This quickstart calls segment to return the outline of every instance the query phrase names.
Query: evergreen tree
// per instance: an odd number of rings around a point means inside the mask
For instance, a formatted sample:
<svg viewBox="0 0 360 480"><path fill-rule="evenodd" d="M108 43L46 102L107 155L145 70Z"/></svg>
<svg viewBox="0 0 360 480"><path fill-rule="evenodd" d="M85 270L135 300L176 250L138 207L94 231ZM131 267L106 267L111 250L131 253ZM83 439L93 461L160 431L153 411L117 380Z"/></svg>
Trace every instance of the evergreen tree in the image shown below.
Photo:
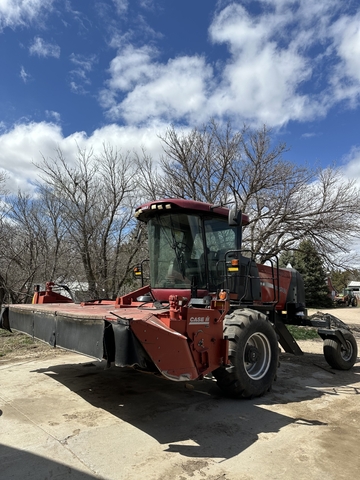
<svg viewBox="0 0 360 480"><path fill-rule="evenodd" d="M341 294L353 278L352 279L352 274L349 270L345 270L335 269L331 271L331 278L333 285L337 292Z"/></svg>
<svg viewBox="0 0 360 480"><path fill-rule="evenodd" d="M344 290L348 285L351 281L360 281L360 273L359 269L334 269L330 272L332 283L334 287L338 293L343 293Z"/></svg>
<svg viewBox="0 0 360 480"><path fill-rule="evenodd" d="M279 267L282 268L287 268L289 264L292 268L294 268L294 252L292 251L284 251L279 257Z"/></svg>
<svg viewBox="0 0 360 480"><path fill-rule="evenodd" d="M305 299L307 307L319 308L322 307L328 307L332 304L327 284L327 276L321 256L318 253L312 242L308 240L305 240L300 243L299 250L294 252L292 267L299 271L303 278L305 287Z"/></svg>

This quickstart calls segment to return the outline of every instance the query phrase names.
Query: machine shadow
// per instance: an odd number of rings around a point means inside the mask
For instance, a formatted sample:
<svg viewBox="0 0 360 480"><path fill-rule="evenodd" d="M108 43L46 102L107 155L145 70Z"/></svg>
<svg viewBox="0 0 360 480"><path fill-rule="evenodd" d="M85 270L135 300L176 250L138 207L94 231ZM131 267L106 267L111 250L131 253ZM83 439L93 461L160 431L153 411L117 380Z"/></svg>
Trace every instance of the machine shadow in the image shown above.
<svg viewBox="0 0 360 480"><path fill-rule="evenodd" d="M326 365L321 354L308 356L293 358L290 363L284 355L277 380L271 392L261 398L249 400L235 400L224 397L214 381L210 379L186 384L168 381L162 378L128 369L113 368L105 369L102 362L91 362L73 365L59 365L35 371L50 376L56 381L61 383L96 408L100 408L141 430L155 439L162 445L167 445L166 451L179 453L189 457L210 457L227 459L239 454L257 441L260 435L275 433L289 424L300 423L309 427L320 423L312 418L292 418L269 410L268 406L314 399L327 394L336 395L336 389L354 383L360 371L360 367L356 366L349 372L338 372L334 374L316 366L323 363L325 369Z"/></svg>
<svg viewBox="0 0 360 480"><path fill-rule="evenodd" d="M71 467L30 452L14 448L0 444L0 459L1 467L0 478L8 480L16 480L21 479L34 480L55 478L71 480L92 480L100 478L100 477L87 474Z"/></svg>

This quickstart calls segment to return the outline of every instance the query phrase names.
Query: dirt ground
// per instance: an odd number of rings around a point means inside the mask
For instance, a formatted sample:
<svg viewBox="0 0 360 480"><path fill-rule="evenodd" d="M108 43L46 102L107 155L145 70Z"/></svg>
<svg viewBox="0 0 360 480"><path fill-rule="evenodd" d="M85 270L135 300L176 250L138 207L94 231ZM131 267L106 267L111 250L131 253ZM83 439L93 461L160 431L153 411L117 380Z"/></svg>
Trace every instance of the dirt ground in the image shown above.
<svg viewBox="0 0 360 480"><path fill-rule="evenodd" d="M190 479L223 480L302 479L327 480L358 478L360 469L360 365L359 360L350 371L336 371L328 366L322 354L322 344L320 340L298 342L306 354L296 357L282 352L278 377L271 392L259 399L236 401L224 397L211 379L200 382L178 383L120 368L105 369L103 364L79 355L54 349L42 344L11 350L0 358L0 479L28 478L35 480L46 478L126 480L183 480ZM360 308L340 308L329 311L352 327L360 349ZM0 352L5 352L6 338L0 337Z"/></svg>
<svg viewBox="0 0 360 480"><path fill-rule="evenodd" d="M27 335L16 332L10 332L0 329L0 366L6 364L46 358L54 358L65 355L69 352L63 350L51 347L47 344L38 340L34 340Z"/></svg>

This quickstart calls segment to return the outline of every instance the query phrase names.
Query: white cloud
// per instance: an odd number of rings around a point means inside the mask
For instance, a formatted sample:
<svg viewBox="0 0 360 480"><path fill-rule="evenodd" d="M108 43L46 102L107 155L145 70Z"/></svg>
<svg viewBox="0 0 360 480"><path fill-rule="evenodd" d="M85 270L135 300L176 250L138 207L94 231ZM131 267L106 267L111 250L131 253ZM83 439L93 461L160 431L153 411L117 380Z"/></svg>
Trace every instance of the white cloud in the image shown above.
<svg viewBox="0 0 360 480"><path fill-rule="evenodd" d="M316 137L321 135L320 133L308 132L303 134L302 133L301 138L311 138Z"/></svg>
<svg viewBox="0 0 360 480"><path fill-rule="evenodd" d="M338 19L332 26L331 31L334 40L333 42L336 54L340 60L335 69L331 81L336 101L347 100L354 106L357 104L360 98L360 11L354 17L344 16Z"/></svg>
<svg viewBox="0 0 360 480"><path fill-rule="evenodd" d="M113 0L113 2L116 8L117 13L121 15L127 12L129 4L129 1L127 0Z"/></svg>
<svg viewBox="0 0 360 480"><path fill-rule="evenodd" d="M212 76L212 68L208 65L203 57L193 56L184 56L169 60L166 64L158 63L154 60L158 52L148 47L136 48L130 46L121 51L111 63L110 70L111 78L108 83L108 88L101 91L100 100L103 106L108 109L109 116L113 119L123 118L128 122L140 123L156 117L171 119L179 119L183 117L199 116L206 100L207 82ZM124 92L126 94L118 101L117 96Z"/></svg>
<svg viewBox="0 0 360 480"><path fill-rule="evenodd" d="M84 86L74 81L72 81L69 83L71 92L78 95L85 95L89 93L89 91L84 88Z"/></svg>
<svg viewBox="0 0 360 480"><path fill-rule="evenodd" d="M156 0L139 0L139 3L141 7L147 10L154 10L156 6Z"/></svg>
<svg viewBox="0 0 360 480"><path fill-rule="evenodd" d="M20 188L27 190L29 189L28 181L34 181L37 177L37 173L32 161L38 161L41 157L40 151L47 155L53 154L55 147L62 141L62 137L60 127L50 123L41 122L16 125L12 130L8 131L0 136L0 168L4 169L8 175L7 187L10 191L15 192Z"/></svg>
<svg viewBox="0 0 360 480"><path fill-rule="evenodd" d="M145 46L138 48L128 45L111 61L109 72L110 72L111 78L108 83L109 89L112 91L120 90L121 91L129 91L139 84L144 84L150 81L156 75L156 68L155 59L157 55L157 51L151 47Z"/></svg>
<svg viewBox="0 0 360 480"><path fill-rule="evenodd" d="M243 5L251 4L249 0L241 3L222 2L209 28L209 37L213 44L225 44L228 50L228 57L214 66L201 55L179 56L164 62L159 61L159 52L151 46L135 47L130 45L120 48L109 69L110 78L99 97L102 105L112 119L122 118L129 122L142 123L157 117L173 120L201 121L212 116L231 116L240 122L255 123L265 123L272 127L282 126L291 120L299 121L312 120L323 117L338 102L345 98L356 102L360 92L360 53L359 14L352 17L341 15L341 5L336 0L324 0L318 3L311 0L259 0L265 8L257 14L250 13ZM338 56L336 60L331 56L335 50ZM123 37L119 46L125 42Z"/></svg>
<svg viewBox="0 0 360 480"><path fill-rule="evenodd" d="M224 67L224 75L221 86L214 96L230 101L230 96L238 99L240 114L245 116L245 120L251 120L251 107L255 121L281 126L290 120L300 121L316 119L326 115L333 106L345 99L353 106L357 104L360 97L360 11L350 16L344 14L343 4L335 0L323 0L319 2L307 0L259 0L266 7L262 13L252 15L240 5L232 3L218 12L209 30L213 42L226 44L231 55ZM307 88L307 81L311 81L311 89Z"/></svg>
<svg viewBox="0 0 360 480"><path fill-rule="evenodd" d="M21 65L20 74L20 78L24 81L22 82L27 83L28 79L32 78L31 77L31 75L26 72L24 67L22 66Z"/></svg>
<svg viewBox="0 0 360 480"><path fill-rule="evenodd" d="M315 62L304 54L304 46L308 40L309 35L304 36L301 30L293 29L289 32L291 24L296 20L301 22L302 18L301 12L291 14L284 8L290 6L288 1L275 2L277 10L253 17L240 5L232 4L221 11L214 20L209 30L211 40L215 43L226 43L232 55L223 67L222 79L209 101L212 111L220 116L225 112L244 119L248 122L259 122L274 126L284 125L290 120L304 120L325 114L322 101L302 92L302 85L311 78ZM287 31L287 39L283 38Z"/></svg>
<svg viewBox="0 0 360 480"><path fill-rule="evenodd" d="M348 154L343 157L344 165L344 170L345 176L351 179L356 179L358 184L360 184L360 146L353 146Z"/></svg>
<svg viewBox="0 0 360 480"><path fill-rule="evenodd" d="M46 158L56 158L56 149L60 148L66 158L70 163L76 158L78 145L81 149L92 149L96 153L101 153L104 145L111 145L125 153L134 151L136 147L139 154L143 146L156 160L160 155L162 150L158 134L164 134L167 125L158 123L142 128L119 126L114 124L95 130L90 137L83 132L76 132L66 137L63 134L60 126L53 123L42 122L38 123L17 124L12 129L0 134L0 167L9 175L6 186L13 194L20 188L26 191L32 191L31 183L40 179L38 170L34 164L41 162L42 156Z"/></svg>
<svg viewBox="0 0 360 480"><path fill-rule="evenodd" d="M76 69L71 72L83 78L85 78L87 73L91 71L93 67L93 66L97 59L96 55L89 55L87 56L79 54L72 53L70 56L70 61L75 65Z"/></svg>
<svg viewBox="0 0 360 480"><path fill-rule="evenodd" d="M83 85L90 85L91 82L89 78L89 75L93 68L93 64L97 62L97 55L88 55L88 56L77 54L72 53L70 57L70 61L74 64L75 68L70 71L70 79L71 77L70 85L71 91L74 93L83 95L89 93Z"/></svg>
<svg viewBox="0 0 360 480"><path fill-rule="evenodd" d="M53 4L55 0L0 0L0 31L6 27L15 28L19 26L28 26L32 23L36 23L40 22L46 13L52 10Z"/></svg>
<svg viewBox="0 0 360 480"><path fill-rule="evenodd" d="M212 77L212 70L203 57L183 57L172 59L165 65L158 65L151 80L146 85L137 85L121 104L121 113L127 122L140 122L144 119L150 119L155 116L166 119L170 121L185 118L191 123L201 121L203 111L206 119L206 94L208 82ZM118 109L116 108L109 113L117 113Z"/></svg>
<svg viewBox="0 0 360 480"><path fill-rule="evenodd" d="M57 124L60 123L61 119L61 116L59 112L46 110L45 113L46 117L54 120Z"/></svg>
<svg viewBox="0 0 360 480"><path fill-rule="evenodd" d="M31 55L36 55L40 57L50 57L59 58L60 56L60 47L57 45L46 42L41 38L39 37L35 37L33 42L31 46L29 47L29 51Z"/></svg>

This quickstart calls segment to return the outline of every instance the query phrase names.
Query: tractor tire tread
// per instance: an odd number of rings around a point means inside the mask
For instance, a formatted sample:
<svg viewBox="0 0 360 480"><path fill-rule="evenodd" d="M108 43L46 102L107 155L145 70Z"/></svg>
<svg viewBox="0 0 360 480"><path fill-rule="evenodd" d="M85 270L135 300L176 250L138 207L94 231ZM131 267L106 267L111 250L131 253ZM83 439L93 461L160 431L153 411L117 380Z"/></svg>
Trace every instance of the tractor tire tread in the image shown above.
<svg viewBox="0 0 360 480"><path fill-rule="evenodd" d="M219 387L223 390L226 395L237 398L252 398L261 396L269 390L275 378L278 364L279 349L276 335L273 326L267 317L263 314L254 310L248 309L238 309L225 317L224 326L224 338L228 340L228 355L229 365L222 366L215 370L213 374L217 381ZM261 335L266 338L270 349L268 370L258 379L248 374L245 365L244 354L248 339L253 335Z"/></svg>
<svg viewBox="0 0 360 480"><path fill-rule="evenodd" d="M328 338L324 340L323 346L323 350L325 358L328 364L333 368L339 370L348 370L352 368L356 361L358 352L356 340L352 333L346 330L343 330L342 333L346 341L350 346L351 350L351 354L349 358L344 358L342 354L342 346L340 340L333 338Z"/></svg>

